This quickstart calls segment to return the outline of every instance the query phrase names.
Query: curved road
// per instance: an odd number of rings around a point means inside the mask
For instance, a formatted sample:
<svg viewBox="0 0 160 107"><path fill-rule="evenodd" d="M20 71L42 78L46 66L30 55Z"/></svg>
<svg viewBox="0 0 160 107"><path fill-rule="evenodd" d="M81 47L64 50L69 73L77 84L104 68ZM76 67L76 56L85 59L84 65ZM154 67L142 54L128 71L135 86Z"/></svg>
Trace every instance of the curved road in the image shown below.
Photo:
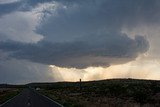
<svg viewBox="0 0 160 107"><path fill-rule="evenodd" d="M21 93L12 99L5 103L0 106L1 107L63 107L63 106L43 96L34 91L35 90L29 89L24 89Z"/></svg>

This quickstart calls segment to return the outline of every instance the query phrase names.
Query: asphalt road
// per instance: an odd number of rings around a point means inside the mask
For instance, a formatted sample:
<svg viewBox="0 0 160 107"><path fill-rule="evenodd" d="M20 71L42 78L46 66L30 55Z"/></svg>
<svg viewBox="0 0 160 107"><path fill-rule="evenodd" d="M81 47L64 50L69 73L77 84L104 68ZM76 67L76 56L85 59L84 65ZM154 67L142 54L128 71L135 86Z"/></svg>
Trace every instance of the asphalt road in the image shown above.
<svg viewBox="0 0 160 107"><path fill-rule="evenodd" d="M24 89L21 93L12 99L0 106L1 107L62 107L62 106L51 100L39 94L33 90L31 89Z"/></svg>

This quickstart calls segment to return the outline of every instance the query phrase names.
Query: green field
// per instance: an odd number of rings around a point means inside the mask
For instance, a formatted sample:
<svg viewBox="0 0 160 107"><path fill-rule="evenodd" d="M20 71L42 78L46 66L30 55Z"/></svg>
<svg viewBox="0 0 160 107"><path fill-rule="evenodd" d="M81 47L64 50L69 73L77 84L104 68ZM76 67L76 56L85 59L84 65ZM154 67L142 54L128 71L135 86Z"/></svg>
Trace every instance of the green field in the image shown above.
<svg viewBox="0 0 160 107"><path fill-rule="evenodd" d="M133 106L140 107L160 107L160 81L143 80L127 79L113 79L109 80L96 81L84 82L68 82L48 83L35 83L29 85L35 88L38 87L40 88L39 92L47 96L60 103L66 107L135 107Z"/></svg>

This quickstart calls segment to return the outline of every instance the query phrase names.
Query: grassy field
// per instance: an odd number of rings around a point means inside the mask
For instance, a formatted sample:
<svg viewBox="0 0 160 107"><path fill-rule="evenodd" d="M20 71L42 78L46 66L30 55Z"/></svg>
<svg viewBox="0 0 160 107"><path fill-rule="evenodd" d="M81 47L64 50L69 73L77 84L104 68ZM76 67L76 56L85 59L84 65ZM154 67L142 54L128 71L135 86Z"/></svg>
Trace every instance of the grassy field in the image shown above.
<svg viewBox="0 0 160 107"><path fill-rule="evenodd" d="M47 96L60 103L66 107L160 107L160 81L139 80L131 79L113 79L109 80L96 81L84 82L67 82L49 83L37 84L39 83L33 84L29 84L34 88L38 87L40 88L39 92Z"/></svg>
<svg viewBox="0 0 160 107"><path fill-rule="evenodd" d="M1 104L10 99L16 95L20 92L20 89L14 88L0 88L0 104Z"/></svg>

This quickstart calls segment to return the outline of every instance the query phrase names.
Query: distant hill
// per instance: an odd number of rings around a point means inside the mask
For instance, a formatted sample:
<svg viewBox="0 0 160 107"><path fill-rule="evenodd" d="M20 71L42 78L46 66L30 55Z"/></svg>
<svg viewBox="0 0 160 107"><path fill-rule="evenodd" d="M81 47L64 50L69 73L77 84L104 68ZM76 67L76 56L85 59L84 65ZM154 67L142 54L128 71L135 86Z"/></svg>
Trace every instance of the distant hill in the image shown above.
<svg viewBox="0 0 160 107"><path fill-rule="evenodd" d="M18 85L6 84L0 84L0 88L22 88L26 86L24 85Z"/></svg>
<svg viewBox="0 0 160 107"><path fill-rule="evenodd" d="M107 79L103 80L87 81L81 81L82 84L89 84L87 85L91 84L95 84L93 85L100 84L122 84L120 83L127 84L147 84L145 85L150 84L155 84L160 85L160 81L158 80L152 80L136 79L127 78L129 79L124 79L118 78L120 79ZM37 83L39 82L35 83L31 83L27 84L28 86L35 87L47 87L49 88L54 87L55 89L55 87L59 88L58 87L60 88L72 86L79 87L79 83L80 83L79 81L75 82L69 82L63 81L65 82L43 82L39 83L41 82Z"/></svg>
<svg viewBox="0 0 160 107"><path fill-rule="evenodd" d="M34 88L39 90L42 94L46 95L51 98L59 102L65 106L66 107L74 106L91 107L100 107L98 106L105 107L132 107L133 105L136 107L160 107L160 81L154 80L150 80L132 79L128 78L130 79L110 79L94 81L71 82L65 82L45 83L35 83L27 84L30 86ZM140 106L143 105L145 106Z"/></svg>

